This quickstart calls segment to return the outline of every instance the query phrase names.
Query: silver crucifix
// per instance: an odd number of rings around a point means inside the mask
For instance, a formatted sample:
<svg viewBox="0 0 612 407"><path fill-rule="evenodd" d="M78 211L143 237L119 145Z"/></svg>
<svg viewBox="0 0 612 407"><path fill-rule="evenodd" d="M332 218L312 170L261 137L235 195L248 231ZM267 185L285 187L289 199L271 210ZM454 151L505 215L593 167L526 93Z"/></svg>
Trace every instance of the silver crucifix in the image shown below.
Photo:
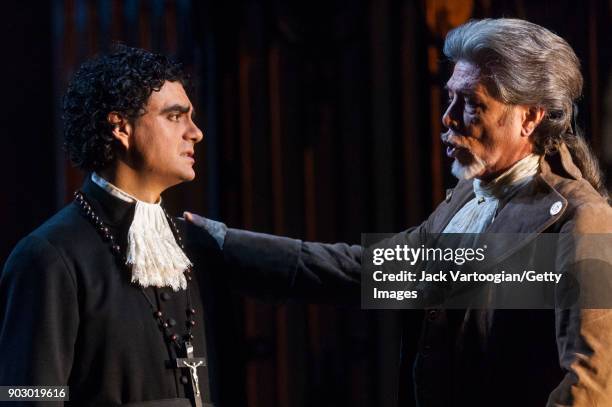
<svg viewBox="0 0 612 407"><path fill-rule="evenodd" d="M204 362L200 361L196 363L195 362L191 363L185 361L182 363L190 369L191 378L194 384L195 391L195 395L198 396L200 395L199 385L199 381L197 373L197 367L201 366Z"/></svg>
<svg viewBox="0 0 612 407"><path fill-rule="evenodd" d="M199 378L197 372L198 367L206 366L206 359L199 357L197 358L193 356L193 345L187 341L184 346L186 358L176 358L176 367L181 368L188 368L190 371L190 380L194 397L195 406L198 407L202 406L200 394L199 383Z"/></svg>

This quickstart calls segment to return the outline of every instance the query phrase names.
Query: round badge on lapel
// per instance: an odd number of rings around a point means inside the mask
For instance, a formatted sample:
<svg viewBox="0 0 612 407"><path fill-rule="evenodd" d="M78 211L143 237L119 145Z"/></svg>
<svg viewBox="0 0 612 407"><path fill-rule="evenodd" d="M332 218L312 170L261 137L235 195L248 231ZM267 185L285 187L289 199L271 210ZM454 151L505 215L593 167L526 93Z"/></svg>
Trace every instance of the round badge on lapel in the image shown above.
<svg viewBox="0 0 612 407"><path fill-rule="evenodd" d="M556 201L550 208L550 214L554 216L555 215L556 215L561 211L562 207L563 206L561 201Z"/></svg>

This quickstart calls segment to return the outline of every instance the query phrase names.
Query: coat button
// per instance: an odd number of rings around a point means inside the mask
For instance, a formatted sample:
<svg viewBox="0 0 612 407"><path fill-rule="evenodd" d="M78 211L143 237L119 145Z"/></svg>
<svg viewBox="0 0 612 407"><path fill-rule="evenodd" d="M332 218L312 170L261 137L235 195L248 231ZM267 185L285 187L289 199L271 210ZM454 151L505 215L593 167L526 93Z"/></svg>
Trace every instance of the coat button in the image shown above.
<svg viewBox="0 0 612 407"><path fill-rule="evenodd" d="M189 383L189 380L187 376L181 376L180 379L181 383L185 385Z"/></svg>
<svg viewBox="0 0 612 407"><path fill-rule="evenodd" d="M171 318L167 320L167 322L170 327L174 327L176 324L176 320L175 320Z"/></svg>
<svg viewBox="0 0 612 407"><path fill-rule="evenodd" d="M561 201L556 201L550 208L550 214L554 216L560 212L563 206Z"/></svg>
<svg viewBox="0 0 612 407"><path fill-rule="evenodd" d="M438 319L437 318L439 314L439 310L433 309L428 311L427 316L428 320L432 321L436 319Z"/></svg>
<svg viewBox="0 0 612 407"><path fill-rule="evenodd" d="M162 300L167 301L171 298L171 295L168 293L166 292L162 292L160 296Z"/></svg>

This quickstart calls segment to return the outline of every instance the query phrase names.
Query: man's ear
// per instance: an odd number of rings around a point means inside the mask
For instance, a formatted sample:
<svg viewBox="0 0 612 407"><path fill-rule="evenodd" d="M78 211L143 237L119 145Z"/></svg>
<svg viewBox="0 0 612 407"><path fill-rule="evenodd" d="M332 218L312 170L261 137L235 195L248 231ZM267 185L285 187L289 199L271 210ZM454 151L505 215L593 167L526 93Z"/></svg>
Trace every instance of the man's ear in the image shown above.
<svg viewBox="0 0 612 407"><path fill-rule="evenodd" d="M521 132L521 136L527 137L531 135L535 129L541 122L545 114L545 108L538 106L524 106L524 110L522 116Z"/></svg>
<svg viewBox="0 0 612 407"><path fill-rule="evenodd" d="M123 145L126 150L129 149L131 138L132 131L132 127L127 118L122 114L114 111L107 114L107 119L112 127L112 133L114 137L117 141Z"/></svg>

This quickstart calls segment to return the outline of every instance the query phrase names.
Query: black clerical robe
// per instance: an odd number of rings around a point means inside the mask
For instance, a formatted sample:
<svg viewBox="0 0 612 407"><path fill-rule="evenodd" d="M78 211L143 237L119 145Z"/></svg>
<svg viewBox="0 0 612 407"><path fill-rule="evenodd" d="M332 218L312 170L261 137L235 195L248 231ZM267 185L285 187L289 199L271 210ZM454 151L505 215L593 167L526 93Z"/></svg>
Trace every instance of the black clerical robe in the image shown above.
<svg viewBox="0 0 612 407"><path fill-rule="evenodd" d="M140 288L130 282L131 274L118 263L110 248L92 224L82 214L77 204L71 203L20 242L7 261L0 280L0 385L69 385L70 405L83 406L113 405L164 406L190 406L189 395L190 385L183 384L181 376L188 376L188 370L168 368L168 362L177 356L165 340L151 306ZM225 274L218 253L204 248L213 246L204 233L180 221L178 227L186 242L187 254L195 265L194 280L189 283L192 303L196 311L193 343L196 357L207 357L207 369L198 368L203 402L214 406L244 405L242 376L235 355L229 323L223 318L229 303ZM119 200L88 180L81 189L95 211L108 226L122 247L126 247L127 232L133 216L135 205ZM179 335L185 332L187 300L185 291L174 292L169 288L147 288L145 292ZM232 273L235 286L247 280L252 291L262 286L262 292L282 293L284 286L289 286L286 272L254 278L243 279ZM20 405L11 401L10 406Z"/></svg>

